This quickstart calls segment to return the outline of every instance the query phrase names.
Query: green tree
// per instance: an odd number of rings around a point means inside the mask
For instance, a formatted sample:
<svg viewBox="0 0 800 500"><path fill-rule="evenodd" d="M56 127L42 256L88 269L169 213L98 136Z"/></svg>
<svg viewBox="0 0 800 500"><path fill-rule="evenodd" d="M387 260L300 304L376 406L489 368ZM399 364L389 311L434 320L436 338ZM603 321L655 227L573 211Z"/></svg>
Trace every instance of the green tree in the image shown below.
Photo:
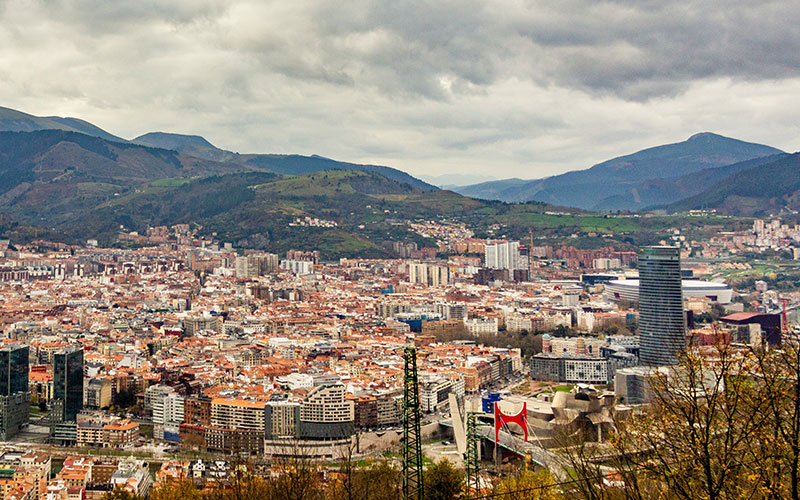
<svg viewBox="0 0 800 500"><path fill-rule="evenodd" d="M400 494L402 487L402 478L401 471L386 461L382 460L363 467L353 467L348 471L347 467L341 468L339 473L342 477L332 483L330 496L331 500L400 500ZM350 477L345 476L349 473Z"/></svg>
<svg viewBox="0 0 800 500"><path fill-rule="evenodd" d="M121 408L127 408L133 405L136 401L136 395L134 389L125 389L117 392L113 399L113 404Z"/></svg>
<svg viewBox="0 0 800 500"><path fill-rule="evenodd" d="M463 472L458 470L449 460L444 459L426 468L424 475L424 497L428 500L456 500L464 498L465 494L464 476Z"/></svg>

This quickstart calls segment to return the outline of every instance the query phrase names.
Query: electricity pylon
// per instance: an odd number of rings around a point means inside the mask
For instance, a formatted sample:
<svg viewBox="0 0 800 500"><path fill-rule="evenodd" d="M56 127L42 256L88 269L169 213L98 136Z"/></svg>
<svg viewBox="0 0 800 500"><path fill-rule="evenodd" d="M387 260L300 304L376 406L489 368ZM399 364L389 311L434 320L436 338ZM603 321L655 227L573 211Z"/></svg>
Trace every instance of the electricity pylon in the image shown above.
<svg viewBox="0 0 800 500"><path fill-rule="evenodd" d="M421 437L421 424L419 390L415 347L409 346L404 349L404 385L403 420L403 500L423 500L423 479Z"/></svg>
<svg viewBox="0 0 800 500"><path fill-rule="evenodd" d="M467 413L466 430L466 450L464 454L464 462L466 477L466 481L467 495L471 498L480 496L480 487L479 466L480 462L479 447L479 438L477 430L477 415L473 412Z"/></svg>

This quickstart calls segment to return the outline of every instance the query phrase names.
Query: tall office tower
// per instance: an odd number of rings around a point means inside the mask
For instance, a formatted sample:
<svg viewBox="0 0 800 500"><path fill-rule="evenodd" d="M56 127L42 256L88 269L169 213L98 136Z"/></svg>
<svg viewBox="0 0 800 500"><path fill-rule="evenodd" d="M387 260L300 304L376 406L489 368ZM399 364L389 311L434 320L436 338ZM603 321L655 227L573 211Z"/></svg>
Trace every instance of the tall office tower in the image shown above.
<svg viewBox="0 0 800 500"><path fill-rule="evenodd" d="M59 401L60 415L62 422L74 422L77 415L83 407L84 359L83 349L68 347L55 352L53 356L53 399Z"/></svg>
<svg viewBox="0 0 800 500"><path fill-rule="evenodd" d="M29 422L29 402L30 398L28 383L29 346L22 345L11 345L0 348L0 439L4 440L14 436Z"/></svg>
<svg viewBox="0 0 800 500"><path fill-rule="evenodd" d="M526 269L527 265L523 263L520 254L518 241L501 241L499 242L487 243L485 247L485 267L492 269L504 269L512 271L516 269Z"/></svg>
<svg viewBox="0 0 800 500"><path fill-rule="evenodd" d="M682 297L679 248L666 246L644 247L639 251L639 320L640 342L640 364L650 366L659 366L676 364L678 354L686 347L685 330L685 320Z"/></svg>

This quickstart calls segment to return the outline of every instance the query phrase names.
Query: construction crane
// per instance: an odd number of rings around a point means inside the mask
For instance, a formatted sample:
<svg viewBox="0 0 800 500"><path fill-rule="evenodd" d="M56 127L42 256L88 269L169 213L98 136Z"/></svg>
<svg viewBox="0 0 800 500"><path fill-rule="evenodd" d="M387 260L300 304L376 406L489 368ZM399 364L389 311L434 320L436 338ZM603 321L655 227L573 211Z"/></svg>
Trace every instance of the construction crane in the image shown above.
<svg viewBox="0 0 800 500"><path fill-rule="evenodd" d="M416 348L408 345L404 350L404 389L403 412L403 485L402 496L403 500L423 500L423 472L421 430L421 422L419 390L416 356Z"/></svg>

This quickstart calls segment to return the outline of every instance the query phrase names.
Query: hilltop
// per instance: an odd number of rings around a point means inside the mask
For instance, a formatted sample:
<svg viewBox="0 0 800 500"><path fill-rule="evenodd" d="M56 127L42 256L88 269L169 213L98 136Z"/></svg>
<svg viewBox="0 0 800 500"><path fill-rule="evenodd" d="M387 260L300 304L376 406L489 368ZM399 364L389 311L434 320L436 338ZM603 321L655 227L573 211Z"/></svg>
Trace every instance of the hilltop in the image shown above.
<svg viewBox="0 0 800 500"><path fill-rule="evenodd" d="M675 201L693 193L687 193L682 186L691 189L692 183L686 183L676 179L705 170L783 153L769 146L746 142L710 133L699 133L680 143L658 146L602 162L590 168L532 181L513 179L489 182L455 189L461 194L478 198L508 201L540 201L557 205L593 210L637 210L656 203Z"/></svg>
<svg viewBox="0 0 800 500"><path fill-rule="evenodd" d="M109 133L99 127L80 119L68 117L38 117L23 112L0 106L0 131L13 132L28 132L44 130L60 130L80 133L101 138L108 141L119 142L127 142L126 140Z"/></svg>

